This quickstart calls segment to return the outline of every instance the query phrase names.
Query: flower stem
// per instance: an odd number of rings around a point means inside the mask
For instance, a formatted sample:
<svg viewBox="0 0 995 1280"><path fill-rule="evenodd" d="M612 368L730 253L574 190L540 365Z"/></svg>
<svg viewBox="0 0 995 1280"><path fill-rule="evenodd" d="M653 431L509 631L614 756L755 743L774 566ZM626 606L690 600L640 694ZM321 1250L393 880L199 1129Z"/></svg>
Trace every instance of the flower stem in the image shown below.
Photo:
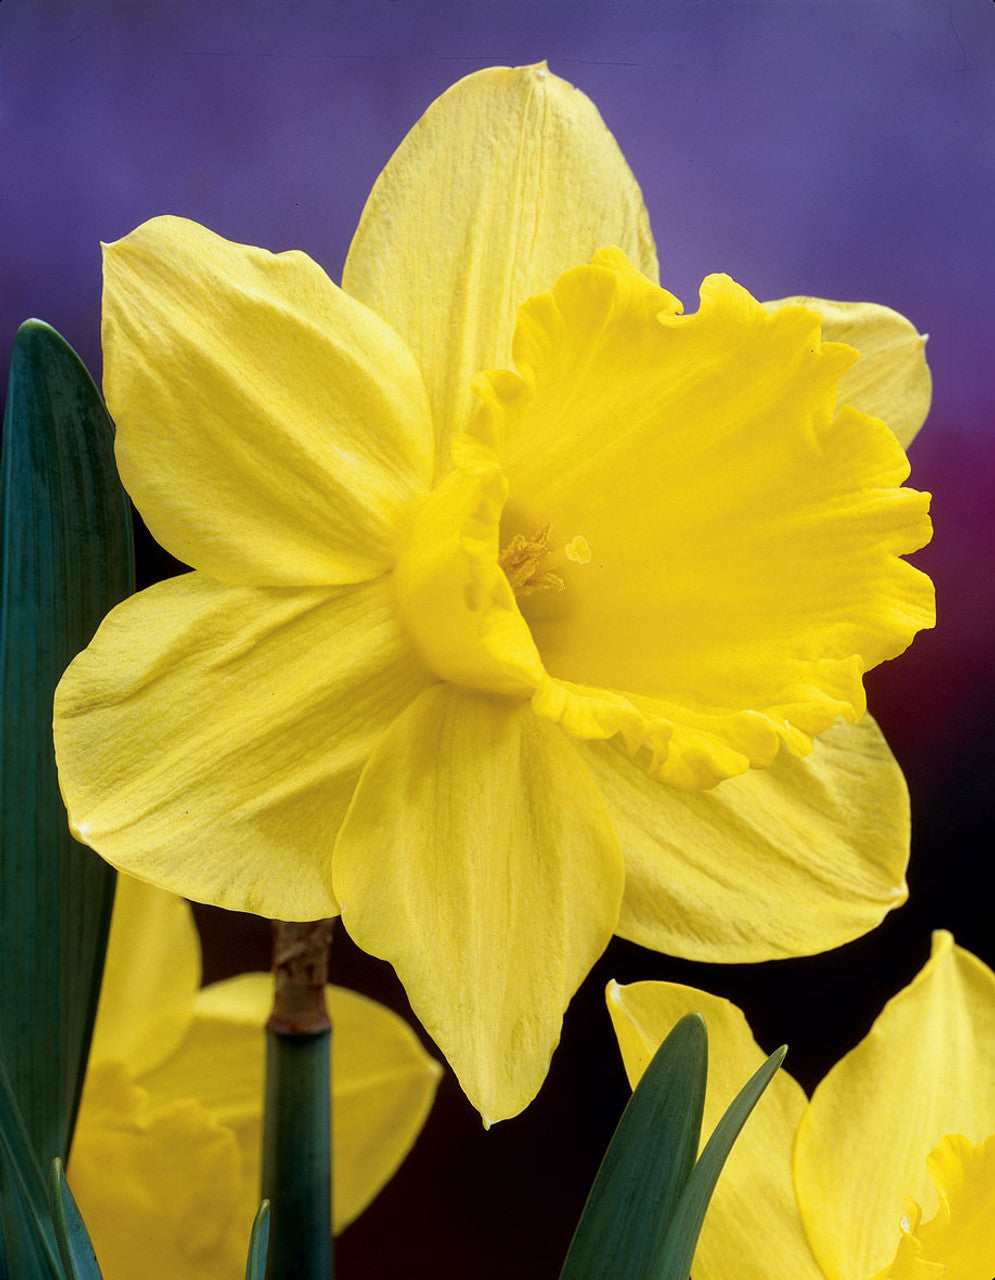
<svg viewBox="0 0 995 1280"><path fill-rule="evenodd" d="M333 920L303 923L274 922L274 1005L266 1030L267 1042L263 1153L262 1194L271 1204L268 1280L329 1280L333 1277L330 1068L331 1027L324 1000Z"/></svg>

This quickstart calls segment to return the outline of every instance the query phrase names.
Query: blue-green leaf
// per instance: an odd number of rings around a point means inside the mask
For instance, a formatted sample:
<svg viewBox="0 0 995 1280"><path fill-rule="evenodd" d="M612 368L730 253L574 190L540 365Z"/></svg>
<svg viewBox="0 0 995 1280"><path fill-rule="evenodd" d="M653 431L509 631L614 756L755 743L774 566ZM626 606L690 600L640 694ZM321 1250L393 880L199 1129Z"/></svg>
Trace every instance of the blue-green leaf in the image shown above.
<svg viewBox="0 0 995 1280"><path fill-rule="evenodd" d="M692 1170L699 1142L707 1072L707 1035L702 1017L691 1013L680 1020L657 1051L638 1084L624 1112L593 1185L561 1273L561 1280L643 1280L661 1249L673 1213Z"/></svg>
<svg viewBox="0 0 995 1280"><path fill-rule="evenodd" d="M66 1180L61 1160L57 1158L51 1164L49 1174L49 1196L54 1226L60 1254L68 1280L102 1280L95 1253L82 1217Z"/></svg>
<svg viewBox="0 0 995 1280"><path fill-rule="evenodd" d="M647 1280L688 1280L695 1251L708 1206L719 1176L730 1151L750 1114L779 1068L787 1050L784 1045L772 1054L744 1086L726 1111L713 1132L686 1182L668 1229L663 1247L653 1266L645 1274Z"/></svg>
<svg viewBox="0 0 995 1280"><path fill-rule="evenodd" d="M246 1269L245 1280L265 1280L269 1237L269 1200L262 1200L253 1222L250 1238Z"/></svg>
<svg viewBox="0 0 995 1280"><path fill-rule="evenodd" d="M94 385L77 356L54 329L30 320L19 329L13 347L4 424L2 480L2 600L0 606L0 1038L9 1075L33 1149L41 1164L68 1154L95 1011L113 894L114 872L70 837L57 783L51 728L52 692L66 664L88 642L104 614L133 589L129 508L114 466L112 426Z"/></svg>
<svg viewBox="0 0 995 1280"><path fill-rule="evenodd" d="M21 1280L22 1276L34 1280L65 1280L61 1266L55 1270L59 1260L56 1245L39 1233L37 1221L32 1211L25 1201L16 1182L10 1179L0 1192L4 1201L2 1244L0 1248L0 1280Z"/></svg>
<svg viewBox="0 0 995 1280"><path fill-rule="evenodd" d="M4 1264L12 1278L30 1277L34 1280L64 1280L57 1246L46 1199L44 1180L1 1057L0 1060L0 1193L3 1205L3 1246Z"/></svg>

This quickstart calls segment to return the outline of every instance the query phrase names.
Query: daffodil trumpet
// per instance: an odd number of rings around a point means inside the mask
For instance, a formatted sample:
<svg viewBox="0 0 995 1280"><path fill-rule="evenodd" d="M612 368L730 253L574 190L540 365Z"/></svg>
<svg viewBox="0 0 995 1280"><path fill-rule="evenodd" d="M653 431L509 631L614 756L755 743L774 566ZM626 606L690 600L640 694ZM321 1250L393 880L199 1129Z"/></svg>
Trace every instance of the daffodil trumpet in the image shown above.
<svg viewBox="0 0 995 1280"><path fill-rule="evenodd" d="M56 698L54 737L72 831L119 868L197 900L292 921L339 915L356 944L394 966L419 1017L487 1122L517 1114L540 1088L571 996L615 933L654 949L705 961L751 961L822 951L868 931L905 898L909 808L903 777L865 706L862 676L934 622L932 584L902 558L929 539L928 496L905 488L906 446L925 417L930 389L921 336L888 308L797 298L762 304L724 274L706 278L695 314L657 283L657 258L639 188L592 102L542 66L486 69L457 83L427 110L380 176L367 203L338 289L308 256L236 245L183 218L158 217L104 250L104 383L123 481L157 540L194 571L151 587L115 609L65 675Z"/></svg>

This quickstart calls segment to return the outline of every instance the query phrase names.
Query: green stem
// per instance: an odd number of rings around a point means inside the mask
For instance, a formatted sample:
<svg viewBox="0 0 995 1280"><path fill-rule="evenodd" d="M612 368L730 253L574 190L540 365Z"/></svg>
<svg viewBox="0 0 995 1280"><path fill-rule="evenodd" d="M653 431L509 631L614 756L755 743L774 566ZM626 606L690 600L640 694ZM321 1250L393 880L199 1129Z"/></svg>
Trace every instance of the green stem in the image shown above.
<svg viewBox="0 0 995 1280"><path fill-rule="evenodd" d="M266 1085L263 1136L262 1196L270 1201L270 1231L268 1280L333 1280L330 1067L331 1030L324 999L332 921L326 920L302 924L274 922L274 1009L267 1025Z"/></svg>

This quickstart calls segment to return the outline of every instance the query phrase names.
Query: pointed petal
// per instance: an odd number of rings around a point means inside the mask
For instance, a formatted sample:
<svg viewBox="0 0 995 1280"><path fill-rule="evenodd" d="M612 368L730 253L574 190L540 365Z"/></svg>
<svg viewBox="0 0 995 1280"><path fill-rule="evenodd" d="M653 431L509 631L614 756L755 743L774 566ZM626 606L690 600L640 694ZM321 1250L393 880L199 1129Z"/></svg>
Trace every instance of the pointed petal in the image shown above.
<svg viewBox="0 0 995 1280"><path fill-rule="evenodd" d="M839 403L851 405L883 421L892 429L902 446L907 449L925 421L931 403L932 379L925 357L925 339L905 317L890 308L872 303L846 303L805 296L797 296L764 303L768 310L801 305L820 314L823 340L844 343L860 352L860 359L844 373L839 386Z"/></svg>
<svg viewBox="0 0 995 1280"><path fill-rule="evenodd" d="M601 789L618 828L626 865L626 889L617 931L624 937L656 950L706 962L745 962L812 953L835 947L872 929L908 896L904 878L909 855L909 801L904 779L876 724L866 715L855 726L841 721L819 738L811 755L799 760L783 750L767 770L753 770L702 793L679 793L657 782L612 743L577 744Z"/></svg>
<svg viewBox="0 0 995 1280"><path fill-rule="evenodd" d="M837 1064L817 1088L801 1126L795 1156L795 1175L800 1207L813 1248L829 1280L847 1280L854 1275L873 1276L893 1259L909 1197L922 1206L934 1201L927 1169L927 1155L949 1134L963 1134L972 1142L981 1142L995 1131L995 1067L990 1049L995 1042L995 974L970 953L954 945L949 932L934 933L932 957L915 979L886 1005L866 1038Z"/></svg>
<svg viewBox="0 0 995 1280"><path fill-rule="evenodd" d="M396 623L389 578L350 588L291 590L227 587L196 573L166 581L126 601L108 615L88 649L73 661L57 690L55 735L60 779L75 835L123 870L197 900L283 919L315 919L337 912L330 886L331 849L359 773L380 733L429 680Z"/></svg>
<svg viewBox="0 0 995 1280"><path fill-rule="evenodd" d="M242 1173L236 1137L189 1099L150 1112L144 1091L132 1084L119 1064L104 1063L88 1076L67 1176L91 1236L105 1280L177 1280L214 1280L241 1275L251 1215L243 1225L239 1220L238 1199Z"/></svg>
<svg viewBox="0 0 995 1280"><path fill-rule="evenodd" d="M475 383L484 404L472 434L494 442L509 486L500 541L548 527L557 552L542 567L563 579L563 591L538 591L520 603L547 672L569 683L624 693L646 717L655 752L652 773L681 790L698 790L773 759L781 740L798 755L840 715L854 721L864 712L863 672L904 650L920 628L934 624L933 590L928 578L900 558L929 540L928 496L901 487L909 462L884 424L852 408L836 412L836 385L856 353L820 340L818 316L799 307L768 313L728 277L708 277L697 314L682 317L677 301L641 276L616 249L564 275L550 293L531 299L521 310L514 346L519 378L499 372ZM586 554L570 557L580 537Z"/></svg>
<svg viewBox="0 0 995 1280"><path fill-rule="evenodd" d="M384 736L365 769L334 851L334 884L347 930L361 948L394 964L416 1014L450 1061L466 1094L489 1123L516 1114L531 1101L545 1077L567 1003L607 943L616 924L622 888L622 866L615 832L602 800L568 738L521 703L478 696L443 685L425 691Z"/></svg>
<svg viewBox="0 0 995 1280"><path fill-rule="evenodd" d="M407 136L372 189L343 272L343 287L385 318L415 354L428 387L437 434L437 473L448 471L448 444L466 422L471 378L481 370L508 365L517 308L528 297L551 287L559 275L606 245L620 245L648 276L656 276L655 252L640 191L616 143L589 98L541 66L513 68L491 67L462 79L433 103Z"/></svg>
<svg viewBox="0 0 995 1280"><path fill-rule="evenodd" d="M193 222L163 216L105 248L103 321L104 391L117 428L116 453L123 481L156 539L178 559L225 582L253 585L339 584L370 579L392 566L398 535L414 499L425 492L432 470L432 435L424 387L411 355L381 319L338 289L304 253L273 254L225 240Z"/></svg>
<svg viewBox="0 0 995 1280"><path fill-rule="evenodd" d="M424 1051L411 1028L391 1011L352 991L329 987L329 1011L333 1024L333 1097L335 1170L334 1212L337 1230L357 1217L397 1169L415 1141L429 1113L442 1070L439 1064Z"/></svg>
<svg viewBox="0 0 995 1280"><path fill-rule="evenodd" d="M372 1000L339 987L327 987L326 1001L332 1023L333 1206L335 1230L340 1231L362 1211L401 1165L425 1122L440 1074L439 1065L425 1053L411 1029L399 1016ZM263 1028L273 1005L272 977L268 974L243 974L205 988L198 996L196 1018L187 1038L175 1054L141 1080L152 1104L159 1107L194 1096L218 1122L230 1127L237 1136L243 1164L242 1214L250 1219L258 1204L265 1055Z"/></svg>
<svg viewBox="0 0 995 1280"><path fill-rule="evenodd" d="M89 1062L113 1060L124 1064L132 1075L140 1074L171 1054L188 1030L201 977L201 956L198 936L190 907L182 898L122 874L117 879L113 914Z"/></svg>
<svg viewBox="0 0 995 1280"><path fill-rule="evenodd" d="M777 1073L733 1148L712 1198L694 1261L694 1280L768 1280L772 1273L798 1280L823 1280L809 1247L795 1199L791 1158L796 1132L807 1103L801 1087L783 1070ZM761 1066L767 1055L758 1047L742 1012L730 1002L690 987L660 982L644 982L623 986L609 984L608 1005L630 1082L634 1087L654 1052L680 1017L698 1011L705 1017L709 1043L708 1078L702 1132L703 1144L746 1080Z"/></svg>

